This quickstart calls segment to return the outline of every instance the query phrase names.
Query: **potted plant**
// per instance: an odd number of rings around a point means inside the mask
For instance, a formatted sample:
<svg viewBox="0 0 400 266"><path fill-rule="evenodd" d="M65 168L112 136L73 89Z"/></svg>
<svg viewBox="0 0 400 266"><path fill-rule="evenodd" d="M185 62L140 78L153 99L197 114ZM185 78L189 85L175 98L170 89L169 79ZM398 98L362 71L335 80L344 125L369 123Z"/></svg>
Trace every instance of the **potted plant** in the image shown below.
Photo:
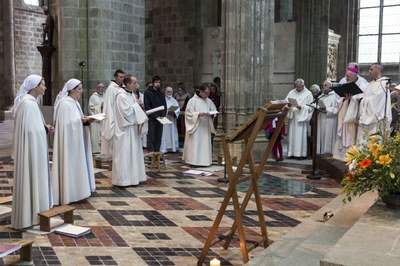
<svg viewBox="0 0 400 266"><path fill-rule="evenodd" d="M359 196L368 191L377 191L379 197L390 207L400 207L400 133L391 138L385 134L379 132L369 136L369 139L363 143L353 146L348 149L345 159L348 166L348 172L342 182L344 188L342 192L345 196L344 202L351 201L352 197Z"/></svg>

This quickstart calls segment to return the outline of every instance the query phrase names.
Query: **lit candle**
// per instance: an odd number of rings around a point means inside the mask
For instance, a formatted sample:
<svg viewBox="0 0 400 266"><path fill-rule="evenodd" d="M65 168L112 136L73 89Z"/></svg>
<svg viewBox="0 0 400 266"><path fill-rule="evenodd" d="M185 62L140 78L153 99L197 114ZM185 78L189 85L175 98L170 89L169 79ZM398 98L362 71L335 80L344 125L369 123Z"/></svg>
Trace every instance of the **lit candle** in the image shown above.
<svg viewBox="0 0 400 266"><path fill-rule="evenodd" d="M214 259L210 261L210 266L220 266L220 261L218 259L214 258Z"/></svg>

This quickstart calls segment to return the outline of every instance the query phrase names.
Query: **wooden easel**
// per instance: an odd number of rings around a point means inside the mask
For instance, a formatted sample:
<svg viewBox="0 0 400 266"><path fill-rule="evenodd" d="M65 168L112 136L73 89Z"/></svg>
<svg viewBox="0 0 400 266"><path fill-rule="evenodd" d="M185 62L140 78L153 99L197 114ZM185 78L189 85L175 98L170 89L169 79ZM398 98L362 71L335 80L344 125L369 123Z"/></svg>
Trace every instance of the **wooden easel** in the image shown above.
<svg viewBox="0 0 400 266"><path fill-rule="evenodd" d="M287 103L276 103L270 102L263 107L256 113L242 126L231 136L227 137L223 134L221 139L229 182L229 186L205 244L199 258L197 265L201 266L203 263L210 247L219 242L225 240L224 249L228 249L230 243L236 230L239 236L241 250L244 264L249 261L248 253L262 243L264 247L268 247L268 240L267 231L260 194L258 186L258 180L280 131L286 117L287 111L284 107ZM262 238L247 249L242 220L242 216L253 193L255 198ZM258 167L255 166L252 155L252 150L258 133L270 122L277 117L281 117L261 158ZM232 200L235 216L235 220L230 230L218 238L214 243L212 242L216 234L221 221L228 205L231 198ZM229 148L229 143L236 142L244 139L245 147L238 165L236 171L233 171L232 157ZM237 190L237 185L248 180L252 180L241 205L240 205ZM244 167L247 162L251 174L241 177Z"/></svg>

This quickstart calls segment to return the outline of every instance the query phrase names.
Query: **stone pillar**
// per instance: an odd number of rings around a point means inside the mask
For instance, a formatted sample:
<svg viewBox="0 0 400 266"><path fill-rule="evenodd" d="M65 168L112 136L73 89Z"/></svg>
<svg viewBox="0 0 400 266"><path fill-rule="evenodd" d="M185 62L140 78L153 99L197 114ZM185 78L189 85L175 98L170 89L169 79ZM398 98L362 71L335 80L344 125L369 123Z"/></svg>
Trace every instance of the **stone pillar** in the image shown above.
<svg viewBox="0 0 400 266"><path fill-rule="evenodd" d="M229 134L233 132L241 125L263 105L271 98L272 92L273 59L274 39L274 1L268 1L256 0L252 1L238 0L222 1L222 25L225 31L225 44L224 67L222 77L222 91L224 96L223 117L226 133ZM235 144L233 149L236 154L240 156L243 145Z"/></svg>
<svg viewBox="0 0 400 266"><path fill-rule="evenodd" d="M2 26L3 24L2 34L3 52L1 61L2 63L3 74L1 94L0 107L1 110L8 110L12 106L14 97L15 75L14 50L14 31L13 12L14 6L12 0L5 0L2 4L2 9L0 12L2 15Z"/></svg>
<svg viewBox="0 0 400 266"><path fill-rule="evenodd" d="M322 0L318 1L312 0L300 0L295 1L297 13L296 16L296 41L296 58L295 67L297 78L304 78L307 87L313 84L319 84L326 79L328 37L329 17L329 0Z"/></svg>

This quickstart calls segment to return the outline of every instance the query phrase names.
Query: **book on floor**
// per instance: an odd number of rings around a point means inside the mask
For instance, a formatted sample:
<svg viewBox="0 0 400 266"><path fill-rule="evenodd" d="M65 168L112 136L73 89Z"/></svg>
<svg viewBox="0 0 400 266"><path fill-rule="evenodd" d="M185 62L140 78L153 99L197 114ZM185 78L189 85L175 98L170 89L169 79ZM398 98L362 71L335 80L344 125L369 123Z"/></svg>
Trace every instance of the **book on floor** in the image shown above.
<svg viewBox="0 0 400 266"><path fill-rule="evenodd" d="M20 249L22 247L19 245L0 245L0 258L1 258L16 251Z"/></svg>
<svg viewBox="0 0 400 266"><path fill-rule="evenodd" d="M209 176L213 174L210 172L198 170L188 170L184 172L186 174L198 176Z"/></svg>
<svg viewBox="0 0 400 266"><path fill-rule="evenodd" d="M54 230L54 234L55 233L71 237L75 238L78 237L85 235L91 232L91 230L90 228L78 226L70 224L64 224Z"/></svg>

